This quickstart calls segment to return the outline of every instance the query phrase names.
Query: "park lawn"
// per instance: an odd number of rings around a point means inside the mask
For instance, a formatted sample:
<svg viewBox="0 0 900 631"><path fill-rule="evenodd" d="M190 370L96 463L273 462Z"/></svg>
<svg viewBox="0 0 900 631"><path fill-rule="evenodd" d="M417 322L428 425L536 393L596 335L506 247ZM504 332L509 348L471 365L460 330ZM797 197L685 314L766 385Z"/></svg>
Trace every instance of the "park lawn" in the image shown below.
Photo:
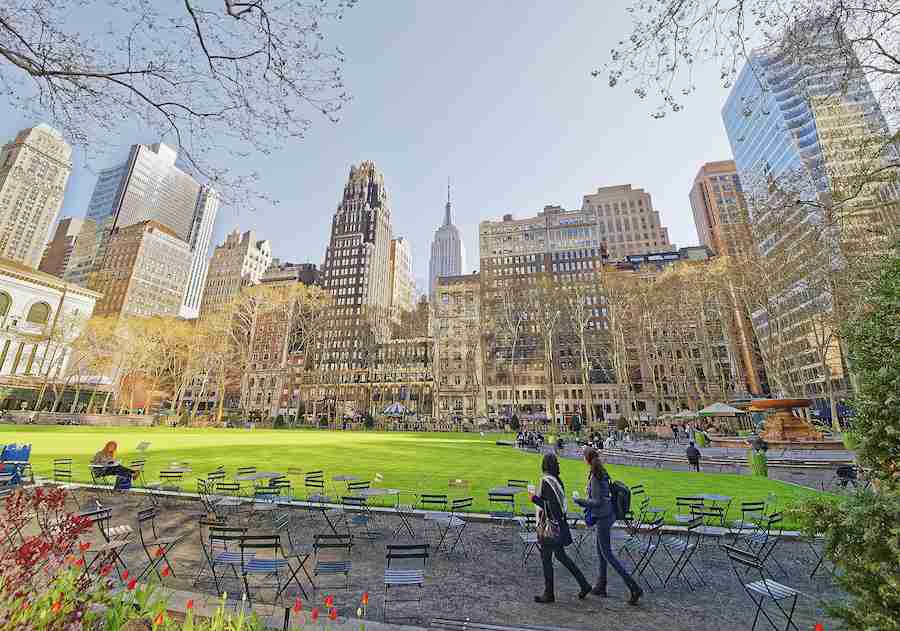
<svg viewBox="0 0 900 631"><path fill-rule="evenodd" d="M183 490L194 491L196 478L222 465L231 475L238 466L256 466L259 471L285 472L290 466L304 471L323 469L329 484L332 475L349 474L372 480L377 472L384 476L383 486L418 492L447 493L451 498L472 495L476 512L488 512L487 489L506 484L507 479L540 480L540 456L494 444L500 436L460 433L347 432L318 430L276 430L26 426L0 425L0 443L31 443L34 475L50 477L53 458L72 457L75 481L90 482L89 460L110 439L119 444L118 458L126 465L133 458L147 457L145 480L154 481L159 471L174 461L191 463L194 474L186 476ZM630 485L644 484L652 505L668 509L666 521L672 521L676 497L710 493L734 497L730 515L737 519L739 501L773 500L779 510L821 493L805 487L751 476L695 473L610 465L610 475ZM586 469L581 461L562 459L562 477L568 489L584 492ZM448 489L449 481L459 479L470 481L470 490ZM295 497L305 498L301 475L293 475ZM141 440L152 443L144 457L133 450ZM520 509L526 508L524 495L519 496Z"/></svg>

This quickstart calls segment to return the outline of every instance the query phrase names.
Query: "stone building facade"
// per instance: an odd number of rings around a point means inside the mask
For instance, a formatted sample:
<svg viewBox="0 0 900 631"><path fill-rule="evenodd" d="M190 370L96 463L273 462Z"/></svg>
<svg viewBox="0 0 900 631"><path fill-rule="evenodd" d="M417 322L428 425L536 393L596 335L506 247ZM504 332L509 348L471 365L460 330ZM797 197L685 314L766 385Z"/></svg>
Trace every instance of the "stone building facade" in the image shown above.
<svg viewBox="0 0 900 631"><path fill-rule="evenodd" d="M208 267L206 282L200 314L220 310L244 287L259 283L263 275L270 266L272 261L270 241L257 239L253 231L239 232L235 230L228 235L223 243L215 248Z"/></svg>
<svg viewBox="0 0 900 631"><path fill-rule="evenodd" d="M37 268L40 262L53 225L59 212L72 166L71 157L72 149L59 132L46 124L41 124L35 127L23 130L9 143L0 150L0 257L19 262L32 268Z"/></svg>
<svg viewBox="0 0 900 631"><path fill-rule="evenodd" d="M689 195L694 221L700 244L706 246L718 255L733 257L752 246L746 203L734 160L726 160L707 163L700 168L695 178Z"/></svg>
<svg viewBox="0 0 900 631"><path fill-rule="evenodd" d="M667 228L662 224L659 212L654 210L650 194L642 189L633 189L631 185L619 185L597 188L596 192L584 196L581 211L595 213L597 230L600 243L606 247L610 260L619 260L628 255L665 250L670 244Z"/></svg>
<svg viewBox="0 0 900 631"><path fill-rule="evenodd" d="M96 314L104 316L130 315L141 316L178 316L180 311L191 268L192 254L189 245L178 237L170 228L154 221L146 221L114 230L109 240L101 269L93 277L92 288L104 294L96 307Z"/></svg>

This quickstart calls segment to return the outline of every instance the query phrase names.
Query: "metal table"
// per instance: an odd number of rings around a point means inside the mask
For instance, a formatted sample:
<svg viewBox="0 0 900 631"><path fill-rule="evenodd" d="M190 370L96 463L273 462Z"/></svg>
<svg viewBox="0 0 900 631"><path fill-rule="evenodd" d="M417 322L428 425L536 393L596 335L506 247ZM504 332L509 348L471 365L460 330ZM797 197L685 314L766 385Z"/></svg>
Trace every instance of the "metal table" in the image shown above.
<svg viewBox="0 0 900 631"><path fill-rule="evenodd" d="M361 479L357 476L351 475L336 475L332 477L332 481L337 482L345 482L358 481Z"/></svg>
<svg viewBox="0 0 900 631"><path fill-rule="evenodd" d="M521 493L527 493L528 489L526 487L500 486L489 489L489 493L493 494L514 495Z"/></svg>
<svg viewBox="0 0 900 631"><path fill-rule="evenodd" d="M284 477L282 473L274 472L256 472L256 473L240 475L241 476L235 476L234 480L240 482L253 482L276 479L282 477Z"/></svg>

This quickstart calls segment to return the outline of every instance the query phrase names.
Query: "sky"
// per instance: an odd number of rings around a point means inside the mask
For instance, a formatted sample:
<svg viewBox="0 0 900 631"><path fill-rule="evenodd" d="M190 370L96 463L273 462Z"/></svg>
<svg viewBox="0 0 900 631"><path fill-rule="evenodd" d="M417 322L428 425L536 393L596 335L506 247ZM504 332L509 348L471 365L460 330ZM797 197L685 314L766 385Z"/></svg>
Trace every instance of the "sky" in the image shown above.
<svg viewBox="0 0 900 631"><path fill-rule="evenodd" d="M470 1L447 3L406 0L361 0L340 22L328 27L330 42L347 53L343 79L353 97L336 125L316 116L309 135L268 156L253 158L263 176L259 186L281 203L254 211L224 207L218 216L214 239L219 244L232 229L251 230L272 243L273 254L283 260L322 264L332 219L352 164L371 159L382 172L391 202L394 234L411 240L415 278L426 283L431 239L442 221L448 177L451 183L454 221L464 235L468 270L478 269L478 222L508 214L531 217L548 204L580 209L582 196L601 186L631 184L649 192L674 245L684 246L697 243L688 196L694 176L704 162L732 158L719 112L728 92L720 86L714 66L700 71L697 90L686 102L685 111L657 120L650 117L654 103L638 100L627 87L610 88L604 78L591 78L591 71L605 63L614 44L628 33L627 2L619 0L574 2ZM61 216L83 216L96 180L96 170L125 160L130 144L159 141L137 130L122 137L120 153L87 163L83 153L76 151ZM42 122L26 118L0 101L0 140L7 142L19 129Z"/></svg>

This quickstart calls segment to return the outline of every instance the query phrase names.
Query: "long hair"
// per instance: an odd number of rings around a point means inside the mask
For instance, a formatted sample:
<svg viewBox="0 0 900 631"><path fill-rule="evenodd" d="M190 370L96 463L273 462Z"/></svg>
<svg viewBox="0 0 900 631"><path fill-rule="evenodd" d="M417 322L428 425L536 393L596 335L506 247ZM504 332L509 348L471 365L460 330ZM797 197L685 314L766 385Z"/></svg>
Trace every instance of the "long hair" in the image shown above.
<svg viewBox="0 0 900 631"><path fill-rule="evenodd" d="M117 449L117 443L114 441L110 441L106 443L102 451L110 455L114 454Z"/></svg>
<svg viewBox="0 0 900 631"><path fill-rule="evenodd" d="M543 456L541 468L543 473L554 477L561 483L559 462L555 454L548 453Z"/></svg>
<svg viewBox="0 0 900 631"><path fill-rule="evenodd" d="M584 458L589 464L592 475L598 480L602 480L604 477L609 478L609 475L602 462L598 450L592 447L586 447L584 451Z"/></svg>

